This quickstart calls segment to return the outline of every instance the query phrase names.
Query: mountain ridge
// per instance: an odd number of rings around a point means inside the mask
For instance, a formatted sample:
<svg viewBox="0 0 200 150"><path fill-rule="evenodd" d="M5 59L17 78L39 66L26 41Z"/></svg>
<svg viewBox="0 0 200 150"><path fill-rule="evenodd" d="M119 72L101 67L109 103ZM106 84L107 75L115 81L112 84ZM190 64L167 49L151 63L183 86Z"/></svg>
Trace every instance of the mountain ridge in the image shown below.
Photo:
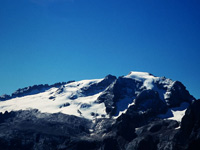
<svg viewBox="0 0 200 150"><path fill-rule="evenodd" d="M142 150L146 149L153 150L180 150L195 149L193 144L199 149L200 133L197 131L200 129L199 118L199 112L200 108L199 101L195 99L181 82L172 80L164 77L157 77L149 73L137 72L131 72L126 76L117 77L110 74L104 78L98 79L64 82L56 84L52 86L46 85L33 86L19 90L9 99L0 101L0 150L47 150L119 150ZM38 88L34 94L30 92Z"/></svg>
<svg viewBox="0 0 200 150"><path fill-rule="evenodd" d="M133 104L136 110L136 106L138 111L146 111L149 107L153 108L152 103L158 103L158 106L155 106L154 111L160 106L161 108L159 114L167 113L168 108L173 108L178 107L184 102L191 103L195 98L191 95L189 93L181 82L172 80L164 77L157 77L149 73L145 72L135 72L131 71L128 75L124 76L117 77L112 75L108 75L102 79L96 79L76 81L61 82L50 85L47 84L30 86L25 88L19 89L10 96L6 95L0 97L1 102L0 105L4 109L0 111L2 112L7 109L14 110L26 109L25 110L29 108L38 109L43 112L51 113L51 109L43 111L46 106L52 107L52 112L60 112L73 115L87 117L85 118L105 117L118 116L125 112ZM15 104L17 100L19 102L23 101L29 105L23 107ZM32 99L36 99L41 104L35 107L34 101L31 101ZM41 107L43 101L45 106ZM12 105L15 105L15 108L11 108ZM30 100L30 104L28 104L28 100ZM10 108L6 106L10 104ZM72 112L68 113L70 109ZM149 102L148 99L152 99ZM10 103L12 99L13 103ZM76 109L76 112L73 110ZM41 101L38 99L42 99Z"/></svg>

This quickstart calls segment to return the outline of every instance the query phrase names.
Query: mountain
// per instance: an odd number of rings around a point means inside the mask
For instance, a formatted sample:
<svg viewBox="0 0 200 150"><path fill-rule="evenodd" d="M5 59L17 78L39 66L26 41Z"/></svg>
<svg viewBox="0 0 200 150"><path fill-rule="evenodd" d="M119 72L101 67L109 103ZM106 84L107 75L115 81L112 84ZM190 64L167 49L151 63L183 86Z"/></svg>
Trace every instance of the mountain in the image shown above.
<svg viewBox="0 0 200 150"><path fill-rule="evenodd" d="M180 82L163 77L157 77L149 73L143 72L132 72L127 75L118 77L109 75L102 79L63 82L52 85L37 85L24 88L18 90L11 95L4 95L0 97L0 149L35 149L57 149L76 150L80 149L95 150L129 150L152 149L165 150L194 148L190 144L194 142L198 147L198 141L200 137L196 130L199 129L198 114L193 122L192 126L187 121L193 119L196 113L190 114L191 110L198 111L198 108L193 108L199 101L194 98L187 90L185 86ZM191 137L181 138L186 135Z"/></svg>

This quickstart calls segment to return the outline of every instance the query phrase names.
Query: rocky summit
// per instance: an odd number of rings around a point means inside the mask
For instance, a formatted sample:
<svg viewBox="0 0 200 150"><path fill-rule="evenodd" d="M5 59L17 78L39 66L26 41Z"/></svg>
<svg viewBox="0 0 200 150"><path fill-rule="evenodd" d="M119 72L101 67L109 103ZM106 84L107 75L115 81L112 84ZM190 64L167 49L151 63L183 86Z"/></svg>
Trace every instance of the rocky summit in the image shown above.
<svg viewBox="0 0 200 150"><path fill-rule="evenodd" d="M4 95L0 96L0 150L147 150L191 150L200 149L200 101L195 99L181 82L172 80L165 77L158 77L146 72L132 72L127 75L118 77L109 75L102 79L63 82L50 85L36 85L20 89L10 95Z"/></svg>

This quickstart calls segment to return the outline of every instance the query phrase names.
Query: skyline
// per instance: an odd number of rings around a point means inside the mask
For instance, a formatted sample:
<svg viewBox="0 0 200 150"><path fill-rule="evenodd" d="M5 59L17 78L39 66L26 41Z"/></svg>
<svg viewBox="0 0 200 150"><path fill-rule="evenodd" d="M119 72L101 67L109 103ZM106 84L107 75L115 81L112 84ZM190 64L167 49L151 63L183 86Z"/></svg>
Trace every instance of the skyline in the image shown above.
<svg viewBox="0 0 200 150"><path fill-rule="evenodd" d="M165 76L173 80L181 81L195 98L200 98L200 77L199 79L200 71L199 67L200 61L200 47L199 43L200 39L200 2L196 0L187 1L185 0L177 0L173 1L169 0L163 1L155 0L149 1L145 0L141 1L137 0L83 0L21 0L17 1L13 0L0 1L0 62L1 66L0 83L0 95L5 94L10 94L19 88L39 84L52 84L58 82L73 80L77 81L87 79L102 78L109 74L119 76L126 75L131 71L142 71L151 73L156 76Z"/></svg>

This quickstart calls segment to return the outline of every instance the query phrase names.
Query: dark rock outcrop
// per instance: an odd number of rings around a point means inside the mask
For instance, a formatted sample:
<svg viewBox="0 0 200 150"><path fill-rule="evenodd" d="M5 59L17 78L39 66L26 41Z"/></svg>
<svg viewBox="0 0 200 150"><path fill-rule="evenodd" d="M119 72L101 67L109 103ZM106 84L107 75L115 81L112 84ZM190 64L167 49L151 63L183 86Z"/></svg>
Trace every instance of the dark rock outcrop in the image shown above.
<svg viewBox="0 0 200 150"><path fill-rule="evenodd" d="M36 110L31 110L27 111L22 111L0 114L0 150L36 150L40 149L42 150L46 149L55 150L67 149L69 147L70 143L74 141L79 137L79 141L81 141L81 138L85 136L89 136L89 129L91 125L91 121L87 120L88 119L81 118L74 116L65 115L60 113L54 114L47 114L41 113Z"/></svg>
<svg viewBox="0 0 200 150"><path fill-rule="evenodd" d="M151 122L147 125L141 127L136 130L137 137L130 142L127 147L126 150L133 150L131 149L138 150L142 150L146 149L155 150L172 150L174 147L174 140L173 142L174 137L177 132L178 131L174 129L179 126L179 123L177 121L169 120L161 120L157 121L153 121Z"/></svg>
<svg viewBox="0 0 200 150"><path fill-rule="evenodd" d="M45 91L50 89L50 88L54 87L58 88L64 86L62 85L68 84L76 81L69 81L67 82L60 82L50 85L46 84L42 84L30 86L29 87L21 88L17 90L13 93L10 95L5 95L7 94L0 96L0 101L4 101L10 99L18 97L21 97L29 95L37 94L42 92L46 92Z"/></svg>
<svg viewBox="0 0 200 150"><path fill-rule="evenodd" d="M5 94L1 96L0 97L0 101L4 101L12 98L10 97L12 96Z"/></svg>
<svg viewBox="0 0 200 150"><path fill-rule="evenodd" d="M167 92L171 93L169 94L167 99L166 100L168 106L171 107L176 107L180 106L181 103L184 102L192 103L193 100L195 100L195 98L189 94L189 93L186 89L186 88L181 82L177 81L175 81L172 86L168 89L167 88Z"/></svg>
<svg viewBox="0 0 200 150"><path fill-rule="evenodd" d="M116 113L116 102L120 101L121 100L126 97L126 98L130 98L128 99L133 100L136 95L137 95L136 93L141 86L142 84L143 83L136 80L131 79L122 77L120 77L114 82L98 97L97 101L101 103L102 102L104 102L106 107L106 112L111 115L115 115Z"/></svg>
<svg viewBox="0 0 200 150"><path fill-rule="evenodd" d="M116 77L111 75L107 75L101 82L97 83L91 83L90 85L86 86L81 89L81 93L85 96L93 95L98 93L104 90L112 83L116 80Z"/></svg>
<svg viewBox="0 0 200 150"><path fill-rule="evenodd" d="M163 114L161 113L166 113L166 112L168 108L166 104L160 99L159 95L156 91L152 90L145 90L143 91L136 97L135 102L135 106L138 112L139 111L147 111L147 110L151 112L153 114L151 115Z"/></svg>
<svg viewBox="0 0 200 150"><path fill-rule="evenodd" d="M192 103L192 104L187 110L184 117L182 119L181 124L181 128L178 134L177 135L177 148L181 150L187 150L185 149L192 150L199 150L200 148L200 100L197 100Z"/></svg>

